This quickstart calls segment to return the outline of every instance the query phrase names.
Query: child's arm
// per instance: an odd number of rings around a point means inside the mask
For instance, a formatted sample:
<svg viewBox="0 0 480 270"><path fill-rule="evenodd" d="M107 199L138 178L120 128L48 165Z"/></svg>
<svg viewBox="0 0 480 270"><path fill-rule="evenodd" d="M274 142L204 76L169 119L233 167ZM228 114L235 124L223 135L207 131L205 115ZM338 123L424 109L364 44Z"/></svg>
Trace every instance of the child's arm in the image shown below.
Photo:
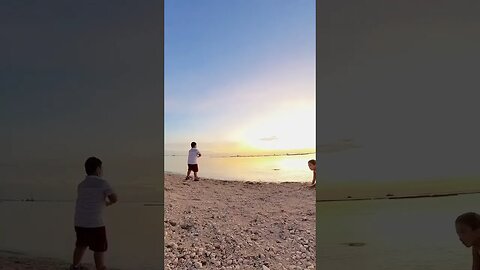
<svg viewBox="0 0 480 270"><path fill-rule="evenodd" d="M109 184L109 183L105 181L104 184L105 206L109 206L117 202L118 201L118 197L117 195Z"/></svg>
<svg viewBox="0 0 480 270"><path fill-rule="evenodd" d="M316 185L316 171L313 171L313 176L312 183L308 186L311 188L315 187Z"/></svg>
<svg viewBox="0 0 480 270"><path fill-rule="evenodd" d="M114 193L111 194L107 196L108 200L106 202L106 206L109 206L117 202L118 200L118 196Z"/></svg>

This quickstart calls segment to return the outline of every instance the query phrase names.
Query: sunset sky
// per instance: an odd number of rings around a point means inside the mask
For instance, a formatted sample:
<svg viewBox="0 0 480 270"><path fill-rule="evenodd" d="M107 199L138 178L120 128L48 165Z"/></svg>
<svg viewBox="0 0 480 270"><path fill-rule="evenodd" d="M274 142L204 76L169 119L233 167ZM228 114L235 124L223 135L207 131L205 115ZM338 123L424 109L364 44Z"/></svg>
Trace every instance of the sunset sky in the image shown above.
<svg viewBox="0 0 480 270"><path fill-rule="evenodd" d="M200 148L207 152L224 153L262 153L315 150L315 0L288 1L170 1L165 2L165 152L188 151L190 141L197 141Z"/></svg>
<svg viewBox="0 0 480 270"><path fill-rule="evenodd" d="M119 192L125 194L124 199L140 196L145 201L145 191L154 190L160 177L158 168L162 163L161 155L163 126L160 117L163 109L162 98L162 35L161 31L162 13L161 1L64 1L54 0L46 2L35 1L23 2L12 0L0 2L0 60L0 148L2 152L0 159L0 199L13 196L22 198L32 193L37 197L72 199L77 185L84 175L83 163L88 156L96 155L104 161L106 178L111 179ZM161 193L154 194L149 198L158 198L163 195L163 188ZM147 187L141 192L136 189L142 185Z"/></svg>
<svg viewBox="0 0 480 270"><path fill-rule="evenodd" d="M425 178L442 178L479 176L478 155L480 148L480 130L477 124L480 113L478 71L480 39L480 3L469 1L390 1L375 0L363 1L350 0L345 1L323 1L317 15L320 21L317 33L320 37L318 45L318 56L319 61L317 82L321 98L317 104L319 133L317 140L318 145L330 143L340 138L352 138L361 148L330 154L321 154L321 177L331 182L375 180L383 181L396 180L421 180Z"/></svg>

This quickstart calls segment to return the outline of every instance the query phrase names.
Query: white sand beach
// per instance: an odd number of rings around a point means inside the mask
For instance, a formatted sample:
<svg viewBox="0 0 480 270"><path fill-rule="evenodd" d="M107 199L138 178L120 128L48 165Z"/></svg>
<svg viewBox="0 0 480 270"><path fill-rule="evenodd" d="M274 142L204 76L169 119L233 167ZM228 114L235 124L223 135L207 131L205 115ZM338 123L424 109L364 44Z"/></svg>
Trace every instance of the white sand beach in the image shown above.
<svg viewBox="0 0 480 270"><path fill-rule="evenodd" d="M290 269L315 269L315 190L307 188L307 183L268 183L229 181L206 179L196 182L191 180L185 181L183 175L165 174L165 269Z"/></svg>

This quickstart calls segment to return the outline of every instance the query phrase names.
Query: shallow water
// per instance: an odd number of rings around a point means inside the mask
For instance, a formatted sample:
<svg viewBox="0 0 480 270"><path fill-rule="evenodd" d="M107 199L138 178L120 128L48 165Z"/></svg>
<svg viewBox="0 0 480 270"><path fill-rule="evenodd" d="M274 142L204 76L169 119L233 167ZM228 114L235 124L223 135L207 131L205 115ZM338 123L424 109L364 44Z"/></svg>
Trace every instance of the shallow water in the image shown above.
<svg viewBox="0 0 480 270"><path fill-rule="evenodd" d="M311 159L315 159L315 154L309 154L310 155L288 156L256 157L213 157L203 156L198 159L199 165L199 176L202 177L227 180L279 182L308 182L312 180L312 173L309 169L307 163ZM186 174L187 168L187 156L165 156L165 171L183 174Z"/></svg>
<svg viewBox="0 0 480 270"><path fill-rule="evenodd" d="M480 211L480 195L467 195L452 197L392 200L317 203L317 231L317 269L342 270L348 269L367 270L438 270L471 269L471 251L463 246L457 238L454 226L454 220L459 214L470 211ZM344 243L366 243L362 246L349 246Z"/></svg>
<svg viewBox="0 0 480 270"><path fill-rule="evenodd" d="M70 262L74 246L75 236L73 225L74 202L59 203L50 202L1 202L0 207L0 215L2 219L0 223L0 250L4 250L24 253L33 256L54 258ZM161 247L162 233L161 228L163 220L163 207L146 207L141 203L120 203L106 209L105 216L109 245L109 249L106 256L108 266L124 270L135 269L161 269ZM93 262L93 255L89 250L84 256L85 262Z"/></svg>

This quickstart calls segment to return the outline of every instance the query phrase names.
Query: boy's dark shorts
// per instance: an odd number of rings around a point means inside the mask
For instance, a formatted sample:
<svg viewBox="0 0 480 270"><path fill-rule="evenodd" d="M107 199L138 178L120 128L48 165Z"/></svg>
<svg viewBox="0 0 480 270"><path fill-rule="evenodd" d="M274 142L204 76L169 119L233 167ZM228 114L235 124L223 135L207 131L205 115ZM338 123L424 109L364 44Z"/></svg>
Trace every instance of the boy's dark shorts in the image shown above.
<svg viewBox="0 0 480 270"><path fill-rule="evenodd" d="M198 164L188 164L188 169L194 172L198 172Z"/></svg>
<svg viewBox="0 0 480 270"><path fill-rule="evenodd" d="M75 227L76 237L76 247L87 247L94 252L105 252L108 248L108 244L106 234L106 229L104 225L103 227L89 228L79 227Z"/></svg>

